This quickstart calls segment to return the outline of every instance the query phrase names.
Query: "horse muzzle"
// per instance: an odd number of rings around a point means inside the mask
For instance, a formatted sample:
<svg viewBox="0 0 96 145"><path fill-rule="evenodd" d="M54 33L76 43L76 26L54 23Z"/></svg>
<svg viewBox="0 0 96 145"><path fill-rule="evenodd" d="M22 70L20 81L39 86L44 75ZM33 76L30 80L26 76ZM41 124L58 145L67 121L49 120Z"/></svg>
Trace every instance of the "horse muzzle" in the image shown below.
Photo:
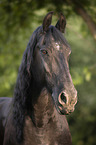
<svg viewBox="0 0 96 145"><path fill-rule="evenodd" d="M77 92L75 89L73 95L67 95L69 94L64 91L62 91L59 93L60 94L56 96L58 97L55 97L56 101L55 100L55 105L57 110L60 114L65 115L72 113L74 111L76 103L77 103ZM52 97L54 98L54 96Z"/></svg>

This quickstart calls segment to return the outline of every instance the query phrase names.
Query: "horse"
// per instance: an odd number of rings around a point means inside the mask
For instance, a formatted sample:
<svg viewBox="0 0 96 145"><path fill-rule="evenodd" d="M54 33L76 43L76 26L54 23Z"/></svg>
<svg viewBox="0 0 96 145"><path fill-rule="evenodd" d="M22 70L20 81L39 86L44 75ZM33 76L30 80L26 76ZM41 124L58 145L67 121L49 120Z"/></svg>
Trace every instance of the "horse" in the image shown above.
<svg viewBox="0 0 96 145"><path fill-rule="evenodd" d="M77 102L77 92L73 84L71 76L69 71L69 67L68 60L71 53L71 49L68 43L63 34L65 32L66 22L65 16L61 13L58 21L55 26L51 25L52 18L53 12L51 11L44 17L42 25L35 30L32 35L25 51L23 57L19 70L17 79L14 91L13 97L1 97L0 100L0 145L71 145L72 142L71 135L66 117L65 115L72 113L74 111L75 105Z"/></svg>

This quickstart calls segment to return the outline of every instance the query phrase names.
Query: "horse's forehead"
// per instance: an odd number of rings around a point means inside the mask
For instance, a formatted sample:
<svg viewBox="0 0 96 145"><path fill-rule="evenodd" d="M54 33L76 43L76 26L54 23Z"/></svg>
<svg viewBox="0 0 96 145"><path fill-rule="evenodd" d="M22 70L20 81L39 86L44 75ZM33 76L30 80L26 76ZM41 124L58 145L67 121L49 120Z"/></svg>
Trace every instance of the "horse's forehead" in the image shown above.
<svg viewBox="0 0 96 145"><path fill-rule="evenodd" d="M46 45L46 47L52 51L52 50L57 51L63 50L63 51L68 53L69 55L71 53L71 49L69 45L65 39L64 37L63 40L60 40L60 38L58 39L59 38L54 38L54 36L52 34L51 30L46 33L42 35L42 32L41 35L39 35L40 44L45 45Z"/></svg>
<svg viewBox="0 0 96 145"><path fill-rule="evenodd" d="M51 49L55 51L62 51L67 53L68 54L72 53L71 52L71 50L70 46L65 44L58 41L54 41L51 45L49 45L50 48L48 49Z"/></svg>
<svg viewBox="0 0 96 145"><path fill-rule="evenodd" d="M56 42L55 43L55 49L59 51L60 49L60 43Z"/></svg>
<svg viewBox="0 0 96 145"><path fill-rule="evenodd" d="M59 51L60 49L60 43L59 42L55 42L54 44L54 48Z"/></svg>
<svg viewBox="0 0 96 145"><path fill-rule="evenodd" d="M52 44L50 45L54 46L55 50L59 50L58 51L61 49L65 49L68 48L69 52L71 50L69 45L64 37L63 37L62 41L60 38L55 39L51 34L50 39L49 41L52 42L48 45Z"/></svg>

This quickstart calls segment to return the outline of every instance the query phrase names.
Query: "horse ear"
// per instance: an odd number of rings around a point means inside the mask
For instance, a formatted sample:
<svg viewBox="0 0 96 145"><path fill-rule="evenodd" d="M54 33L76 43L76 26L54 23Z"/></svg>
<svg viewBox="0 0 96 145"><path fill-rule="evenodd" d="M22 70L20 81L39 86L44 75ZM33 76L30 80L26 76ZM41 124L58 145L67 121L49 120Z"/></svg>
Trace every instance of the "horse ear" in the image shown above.
<svg viewBox="0 0 96 145"><path fill-rule="evenodd" d="M61 13L60 14L60 18L57 23L55 27L63 33L65 32L66 22L65 16Z"/></svg>
<svg viewBox="0 0 96 145"><path fill-rule="evenodd" d="M52 11L48 13L45 17L43 21L43 31L45 31L45 33L48 29L50 25L51 24L53 11Z"/></svg>

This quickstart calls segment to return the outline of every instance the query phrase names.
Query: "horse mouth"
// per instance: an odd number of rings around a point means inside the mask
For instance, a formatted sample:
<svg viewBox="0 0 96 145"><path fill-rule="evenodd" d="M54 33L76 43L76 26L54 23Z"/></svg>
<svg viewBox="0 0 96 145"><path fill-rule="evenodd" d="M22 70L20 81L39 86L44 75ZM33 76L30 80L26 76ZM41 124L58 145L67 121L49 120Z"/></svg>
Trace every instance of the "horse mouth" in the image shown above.
<svg viewBox="0 0 96 145"><path fill-rule="evenodd" d="M76 106L69 108L62 108L60 105L58 108L59 114L64 115L68 115L72 113L73 111L74 113L75 107Z"/></svg>
<svg viewBox="0 0 96 145"><path fill-rule="evenodd" d="M56 103L55 101L55 106L58 113L62 115L68 115L74 112L76 103L77 103L77 99L74 103L70 104L66 104L62 105L58 103L60 102Z"/></svg>

